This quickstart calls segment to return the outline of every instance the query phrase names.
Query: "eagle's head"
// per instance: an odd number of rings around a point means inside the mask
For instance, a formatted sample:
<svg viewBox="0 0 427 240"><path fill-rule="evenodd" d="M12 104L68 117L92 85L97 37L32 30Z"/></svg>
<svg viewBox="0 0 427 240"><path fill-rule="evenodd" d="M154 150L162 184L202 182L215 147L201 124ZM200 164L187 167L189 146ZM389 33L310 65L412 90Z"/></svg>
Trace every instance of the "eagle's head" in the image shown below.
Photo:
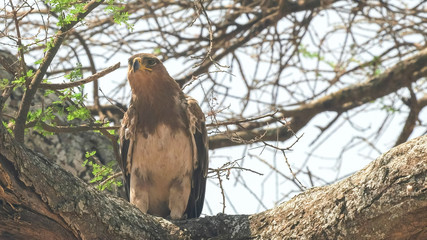
<svg viewBox="0 0 427 240"><path fill-rule="evenodd" d="M175 82L170 76L166 69L162 63L155 55L151 54L143 53L134 55L128 59L128 79L132 89L133 93L136 94L145 89L150 90L153 84L158 84L162 85L161 81L173 82Z"/></svg>

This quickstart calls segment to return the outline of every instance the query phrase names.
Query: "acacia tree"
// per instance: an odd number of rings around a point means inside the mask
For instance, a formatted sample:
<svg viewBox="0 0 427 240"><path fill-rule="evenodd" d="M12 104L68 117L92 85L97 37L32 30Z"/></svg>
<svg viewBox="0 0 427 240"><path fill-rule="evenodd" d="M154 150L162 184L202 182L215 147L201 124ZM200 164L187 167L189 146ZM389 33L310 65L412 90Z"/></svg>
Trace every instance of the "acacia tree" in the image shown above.
<svg viewBox="0 0 427 240"><path fill-rule="evenodd" d="M307 1L200 1L188 2L152 1L107 2L51 1L40 2L20 1L4 2L2 46L13 50L1 54L2 75L1 120L0 198L3 202L1 236L10 237L108 239L131 238L206 238L210 237L235 238L270 238L282 235L291 238L350 238L374 236L400 238L425 236L426 218L426 138L422 137L393 149L350 178L328 187L311 189L276 208L255 215L217 216L197 220L171 222L142 214L123 201L92 189L57 166L58 164L86 181L90 178L81 164L86 156L96 175L94 180L101 180L100 188L110 188L119 175L111 165L117 155L116 130L128 99L125 78L115 82L114 90L106 94L100 90L100 78L119 68L118 64L103 66L102 62L113 62L118 58L140 52L155 52L166 64L177 59L183 67L174 75L186 92L197 96L210 121L210 149L220 149L240 145L261 146L268 151L278 152L284 166L278 167L264 157L247 153L249 159L268 166L279 179L293 182L297 189L304 190L307 185L317 186L325 183L325 178L307 169L307 164L291 165L286 153L301 137L303 129L317 129L306 159L321 159L315 151L328 145L328 139L350 127L354 130L350 139L342 145L336 161L340 161L346 151L362 144L372 151L381 153L384 146L380 136L393 131L394 146L407 141L409 137L425 134L422 110L427 103L425 78L427 57L425 29L425 3L406 3L402 1ZM223 191L222 182L233 170L238 183L246 187L244 174L234 169L254 171L232 162L211 171ZM370 111L384 118L361 122L357 121ZM394 119L405 122L397 132L393 126ZM93 83L93 90L88 96L82 86ZM326 119L321 126L311 121L320 117ZM22 144L44 154L47 158L31 152ZM227 189L222 192L222 202L226 201ZM285 197L291 192L279 192Z"/></svg>

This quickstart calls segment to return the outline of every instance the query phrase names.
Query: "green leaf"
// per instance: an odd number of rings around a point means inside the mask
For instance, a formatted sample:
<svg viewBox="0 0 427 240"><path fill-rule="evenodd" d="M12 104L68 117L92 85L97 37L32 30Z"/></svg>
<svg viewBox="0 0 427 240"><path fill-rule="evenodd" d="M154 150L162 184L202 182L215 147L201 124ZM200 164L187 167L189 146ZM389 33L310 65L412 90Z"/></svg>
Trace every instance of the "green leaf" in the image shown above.
<svg viewBox="0 0 427 240"><path fill-rule="evenodd" d="M1 78L0 85L0 90L4 90L6 87L10 85L10 81L8 79L4 78L2 80Z"/></svg>
<svg viewBox="0 0 427 240"><path fill-rule="evenodd" d="M83 107L78 108L74 105L72 105L66 108L69 112L67 118L68 121L73 121L71 120L78 119L85 120L89 118L90 116L90 112L87 108Z"/></svg>
<svg viewBox="0 0 427 240"><path fill-rule="evenodd" d="M21 77L12 81L13 84L16 84L16 87L23 86L28 78L31 78L34 74L32 69L28 70L25 74L25 76L21 76Z"/></svg>
<svg viewBox="0 0 427 240"><path fill-rule="evenodd" d="M31 77L35 74L33 74L33 70L31 69L27 71L26 75L27 77Z"/></svg>
<svg viewBox="0 0 427 240"><path fill-rule="evenodd" d="M76 66L77 67L68 74L64 76L64 77L72 82L76 81L81 79L82 77L81 69L82 67L81 63L77 63Z"/></svg>
<svg viewBox="0 0 427 240"><path fill-rule="evenodd" d="M88 158L94 156L96 153L96 151L91 151L93 152L86 152L85 154L85 158Z"/></svg>
<svg viewBox="0 0 427 240"><path fill-rule="evenodd" d="M161 49L159 48L155 48L153 52L156 56L157 55L161 54Z"/></svg>
<svg viewBox="0 0 427 240"><path fill-rule="evenodd" d="M6 128L9 133L13 135L13 132L11 128L9 128L9 123L11 123L14 125L14 121L15 122L12 118L11 121L10 119L8 124L8 122L4 121L2 121L3 126Z"/></svg>
<svg viewBox="0 0 427 240"><path fill-rule="evenodd" d="M377 68L376 70L375 68L374 75L374 76L378 76L382 74L382 70Z"/></svg>
<svg viewBox="0 0 427 240"><path fill-rule="evenodd" d="M56 93L52 90L48 90L50 89L47 90L44 92L44 96L48 96L48 95ZM58 101L53 102L55 103Z"/></svg>
<svg viewBox="0 0 427 240"><path fill-rule="evenodd" d="M54 38L52 38L47 42L46 47L44 50L46 52L52 48L53 48L54 44Z"/></svg>

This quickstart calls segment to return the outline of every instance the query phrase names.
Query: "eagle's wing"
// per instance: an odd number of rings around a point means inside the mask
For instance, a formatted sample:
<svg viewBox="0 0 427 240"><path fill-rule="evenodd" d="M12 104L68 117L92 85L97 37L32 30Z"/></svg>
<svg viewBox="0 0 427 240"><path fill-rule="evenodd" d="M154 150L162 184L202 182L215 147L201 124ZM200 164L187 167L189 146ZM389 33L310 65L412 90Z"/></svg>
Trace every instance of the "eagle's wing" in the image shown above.
<svg viewBox="0 0 427 240"><path fill-rule="evenodd" d="M206 128L205 123L205 117L196 100L186 95L187 107L187 114L190 120L190 130L196 146L196 164L194 164L194 168L193 172L192 181L191 191L189 199L185 213L186 213L188 218L195 218L199 217L202 212L205 194L205 190L208 168L209 159L208 158L208 140Z"/></svg>
<svg viewBox="0 0 427 240"><path fill-rule="evenodd" d="M131 103L122 120L120 131L120 145L121 159L119 164L122 170L124 179L124 184L128 201L129 201L130 197L130 172L133 148L133 144L135 140L136 128L136 118L135 109L132 103Z"/></svg>

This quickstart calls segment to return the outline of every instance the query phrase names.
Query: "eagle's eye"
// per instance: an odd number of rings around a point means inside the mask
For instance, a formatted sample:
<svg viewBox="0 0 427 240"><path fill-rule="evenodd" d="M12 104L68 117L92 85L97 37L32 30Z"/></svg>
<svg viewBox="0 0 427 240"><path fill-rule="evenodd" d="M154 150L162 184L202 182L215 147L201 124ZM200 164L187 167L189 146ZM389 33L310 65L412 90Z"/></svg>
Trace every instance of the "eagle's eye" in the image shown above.
<svg viewBox="0 0 427 240"><path fill-rule="evenodd" d="M147 62L147 66L153 66L157 63L156 60L152 59L148 59Z"/></svg>
<svg viewBox="0 0 427 240"><path fill-rule="evenodd" d="M130 59L129 58L128 63L129 66L132 65L133 61L134 60Z"/></svg>

